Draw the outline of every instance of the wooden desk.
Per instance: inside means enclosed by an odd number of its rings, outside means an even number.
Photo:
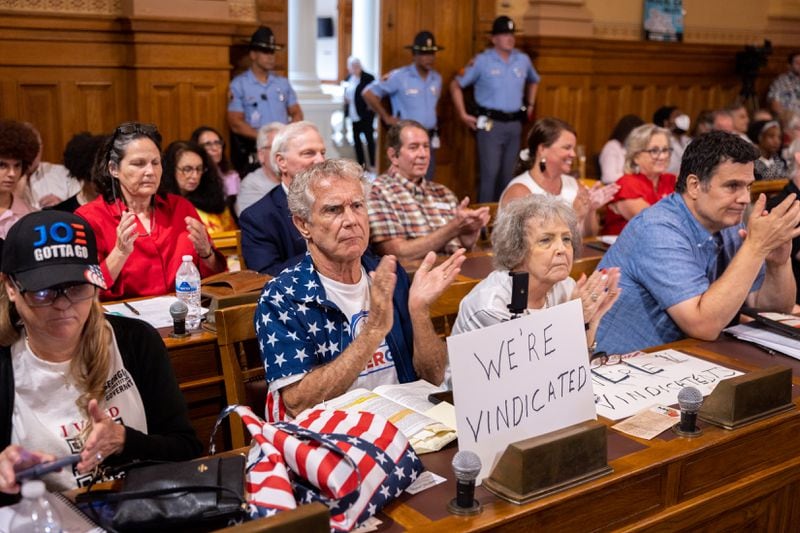
[[[614,471],[607,476],[522,506],[506,503],[479,487],[475,495],[485,509],[475,517],[458,517],[447,514],[446,504],[456,493],[450,463],[456,450],[453,446],[436,454],[423,455],[422,459],[427,468],[446,477],[448,481],[413,497],[405,494],[383,511],[381,531],[400,531],[405,529],[425,532],[497,530],[506,531],[671,531],[686,530],[709,531],[797,531],[800,524],[800,410],[795,409],[733,431],[725,430],[700,422],[704,435],[693,439],[680,438],[668,431],[650,441],[627,437],[609,428],[609,462]],[[800,384],[800,362],[784,356],[770,356],[756,348],[737,341],[723,340],[712,343],[688,340],[670,346],[743,371],[779,364],[792,367],[795,390]],[[795,406],[800,406],[800,389],[793,393]],[[600,419],[610,427],[612,422]]]
[[[208,441],[215,422],[221,410],[227,405],[222,371],[217,342],[216,334],[205,330],[193,331],[190,337],[179,339],[169,337],[172,328],[163,328],[159,330],[167,348],[179,386],[184,395],[189,412],[189,418],[205,450],[207,451]],[[219,431],[216,440],[217,449],[222,450],[231,448],[230,439],[226,423]]]

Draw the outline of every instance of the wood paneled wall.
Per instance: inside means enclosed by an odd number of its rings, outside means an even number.
[[[571,123],[578,131],[578,143],[586,147],[588,174],[597,176],[595,160],[617,120],[625,114],[635,113],[649,123],[655,110],[664,105],[676,105],[689,114],[693,121],[700,110],[719,108],[730,104],[737,98],[741,83],[735,72],[735,54],[741,48],[732,46],[588,40],[553,38],[524,38],[518,44],[529,53],[542,77],[536,107],[537,117],[556,116]]]
[[[0,116],[33,122],[40,130],[44,141],[44,161],[60,161],[64,145],[74,133],[85,130],[95,133],[111,132],[121,121],[136,120],[158,124],[166,144],[174,140],[188,137],[195,127],[206,123],[226,133],[227,88],[231,71],[231,50],[255,29],[251,26],[230,23],[158,19],[135,19],[77,16],[24,15],[6,12],[0,15]]]

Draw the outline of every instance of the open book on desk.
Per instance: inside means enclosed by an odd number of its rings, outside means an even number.
[[[427,399],[429,394],[442,391],[441,389],[423,380],[411,383],[379,386],[372,391],[365,389],[355,389],[315,407],[348,411],[364,411],[382,416],[394,424],[409,440],[414,450],[419,454],[437,451],[456,438],[455,421],[455,411],[453,405],[443,402],[435,405]]]

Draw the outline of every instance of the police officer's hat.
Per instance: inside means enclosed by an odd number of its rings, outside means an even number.
[[[515,33],[518,31],[514,22],[510,17],[504,15],[496,18],[493,22],[491,31],[491,35],[497,35],[502,34]]]
[[[415,36],[413,44],[405,47],[405,48],[410,49],[415,53],[432,53],[445,49],[442,47],[437,45],[433,33],[426,31],[421,31]]]
[[[283,45],[280,45],[275,42],[275,37],[271,29],[265,26],[261,26],[252,34],[249,45],[250,50],[260,51],[269,53],[273,53],[274,51],[283,49]]]

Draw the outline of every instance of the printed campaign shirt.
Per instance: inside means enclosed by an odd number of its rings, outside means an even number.
[[[70,361],[55,363],[39,359],[30,349],[24,335],[10,347],[15,383],[14,410],[12,416],[12,443],[20,445],[30,450],[42,450],[59,457],[79,453],[83,448],[83,431],[87,423],[78,410],[76,401],[81,393],[69,371]],[[114,421],[147,434],[147,425],[142,399],[134,381],[124,365],[111,329],[112,338],[110,344],[110,368],[104,388],[103,409]],[[88,485],[92,476],[91,472],[80,474],[74,465],[44,476],[44,481],[50,491],[62,491]]]

